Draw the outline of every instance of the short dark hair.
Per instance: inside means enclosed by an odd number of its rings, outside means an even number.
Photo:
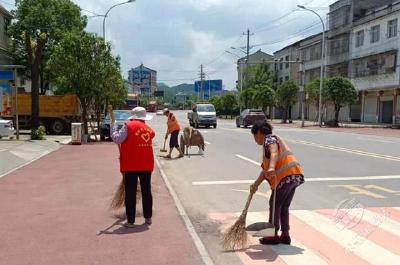
[[[255,135],[259,132],[266,135],[272,134],[273,127],[268,121],[264,120],[265,121],[259,121],[254,124],[251,130],[251,132],[254,136]]]

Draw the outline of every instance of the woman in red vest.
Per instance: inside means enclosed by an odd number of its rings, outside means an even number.
[[[152,208],[151,177],[154,167],[154,158],[152,141],[155,136],[154,130],[145,123],[154,117],[147,114],[145,109],[141,107],[137,107],[132,110],[132,116],[119,131],[117,126],[112,120],[112,130],[111,137],[115,143],[120,145],[120,170],[125,176],[125,201],[127,220],[126,227],[134,227],[136,211],[136,201],[137,183],[139,178],[140,181],[145,222],[149,226],[152,222]]]
[[[275,225],[275,236],[271,237],[265,237],[260,239],[260,244],[277,244],[281,243],[290,245],[291,241],[289,233],[289,208],[297,187],[304,183],[304,174],[302,168],[291,151],[282,138],[277,136],[272,133],[272,127],[266,120],[255,124],[252,128],[252,133],[257,144],[263,146],[263,155],[262,170],[259,177],[250,188],[251,192],[255,193],[262,182],[267,179],[271,187],[272,191],[269,203],[269,222]],[[275,194],[275,208],[273,211],[273,200]],[[281,235],[277,236],[280,229],[282,231]]]

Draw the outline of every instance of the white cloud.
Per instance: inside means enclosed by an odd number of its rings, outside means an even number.
[[[163,80],[178,80],[166,82],[170,84],[184,83],[186,78],[188,83],[198,75],[200,64],[205,64],[206,72],[210,74],[211,78],[222,79],[227,88],[233,88],[237,79],[235,57],[223,52],[231,46],[245,46],[245,37],[238,39],[243,32],[248,28],[257,33],[251,37],[251,44],[282,41],[255,48],[271,53],[301,38],[320,31],[319,25],[292,38],[287,37],[311,24],[317,19],[311,13],[297,12],[277,21],[271,21],[295,9],[297,4],[305,4],[316,7],[328,7],[334,0],[167,0],[138,0],[132,3],[117,7],[108,15],[106,27],[106,38],[112,42],[114,49],[114,53],[120,55],[125,77],[129,69],[142,63],[154,69],[159,71],[158,77]],[[73,0],[83,8],[103,15],[109,7],[125,0]],[[87,30],[102,35],[102,17],[89,19]],[[326,15],[327,9],[319,10],[322,15]]]

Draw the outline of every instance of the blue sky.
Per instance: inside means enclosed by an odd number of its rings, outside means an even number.
[[[246,45],[246,37],[241,34],[249,28],[255,34],[251,36],[251,45],[266,44],[253,48],[253,52],[261,49],[266,52],[271,53],[293,42],[322,30],[317,17],[308,12],[296,11],[297,4],[303,4],[314,8],[325,17],[329,6],[335,0],[183,0],[136,0],[136,2],[115,8],[108,16],[106,26],[106,39],[111,41],[114,48],[114,53],[121,56],[124,76],[129,69],[142,63],[151,68],[158,71],[158,79],[162,82],[172,85],[183,83],[193,83],[198,76],[200,65],[204,64],[207,77],[214,79],[223,79],[226,90],[234,88],[237,77],[235,61],[235,56],[225,53],[231,46],[242,47]],[[108,8],[114,4],[125,1],[119,0],[73,0],[82,8],[98,14],[104,14]],[[102,34],[102,17],[89,18],[87,31]],[[0,0],[2,4],[9,9],[13,7],[3,2],[13,3],[13,0]],[[90,12],[82,11],[87,15],[92,15]],[[236,53],[241,56],[241,51]]]

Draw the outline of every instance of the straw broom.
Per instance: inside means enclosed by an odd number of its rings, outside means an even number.
[[[222,241],[221,243],[223,248],[226,250],[230,250],[243,249],[247,247],[247,243],[246,222],[247,213],[254,193],[250,193],[247,200],[245,207],[237,221],[223,234]]]

